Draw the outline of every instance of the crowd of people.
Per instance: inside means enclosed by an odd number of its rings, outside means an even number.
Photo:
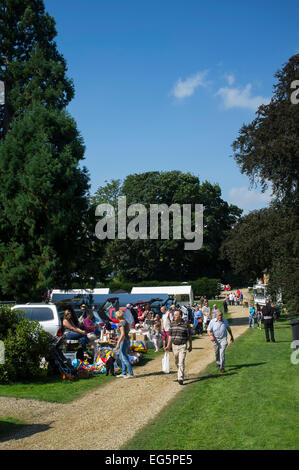
[[[129,359],[130,340],[129,333],[131,328],[146,327],[150,332],[150,337],[157,353],[162,347],[166,353],[172,350],[178,371],[178,383],[183,385],[186,352],[192,352],[192,335],[196,334],[200,336],[206,332],[213,343],[215,353],[216,363],[221,372],[225,372],[225,351],[228,345],[227,334],[234,340],[229,323],[223,317],[223,313],[218,309],[215,303],[211,309],[206,297],[202,296],[198,304],[180,307],[173,305],[168,308],[162,306],[159,314],[152,311],[148,303],[143,309],[135,307],[131,304],[127,304],[125,311],[120,310],[116,312],[116,325],[118,332],[118,339],[114,350],[119,352],[122,368],[122,374],[117,377],[129,379],[134,377],[131,363]],[[83,303],[81,307],[82,315],[79,320],[71,309],[67,309],[64,314],[63,325],[66,339],[77,340],[81,343],[84,354],[88,358],[87,345],[99,338],[102,326],[96,321],[93,310],[88,308]],[[277,313],[272,305],[268,302],[262,309],[260,305],[249,306],[249,328],[254,328],[256,319],[259,330],[263,320],[265,331],[266,341],[275,342],[273,322]],[[243,305],[243,295],[241,291],[234,293],[227,294],[223,302],[223,309],[226,314],[229,305]]]
[[[229,333],[232,341],[234,341],[231,329],[228,322],[223,317],[223,313],[218,309],[216,304],[213,305],[212,312],[205,297],[200,300],[200,305],[194,305],[193,308],[187,307],[192,320],[192,329],[187,318],[184,319],[184,314],[181,309],[175,309],[174,312],[162,310],[162,319],[163,329],[162,333],[164,350],[168,352],[172,349],[174,360],[178,370],[178,384],[183,385],[184,379],[185,359],[187,351],[192,352],[192,334],[195,333],[201,335],[206,331],[213,343],[215,353],[216,363],[221,372],[225,372],[224,366],[225,364],[225,351],[228,345],[227,340],[227,332]],[[187,342],[189,345],[187,349]]]
[[[242,292],[239,289],[235,292],[237,293],[231,292],[228,294],[226,294],[225,301],[227,304],[228,305],[232,306],[237,305],[243,305],[244,297]]]
[[[279,311],[275,304],[276,303],[271,303],[269,299],[264,307],[258,304],[249,306],[249,328],[255,329],[255,321],[256,319],[258,329],[262,330],[262,323],[263,321],[265,331],[266,341],[270,343],[270,336],[272,342],[275,342],[274,331],[274,321],[279,318]]]

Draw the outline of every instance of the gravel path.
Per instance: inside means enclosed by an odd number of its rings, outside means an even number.
[[[187,353],[186,366],[185,386],[181,386],[176,382],[177,374],[171,353],[171,374],[165,374],[161,372],[161,355],[143,366],[134,368],[135,378],[131,380],[116,379],[98,388],[86,393],[83,397],[69,404],[57,404],[21,399],[0,397],[0,416],[14,417],[25,421],[30,424],[14,435],[8,436],[0,441],[0,449],[23,450],[96,450],[107,449],[116,450],[135,434],[138,430],[158,413],[176,394],[198,378],[199,374],[214,360],[213,346],[206,334],[193,341],[193,352]],[[233,321],[231,326],[235,339],[248,328],[248,310],[242,307],[229,307]]]

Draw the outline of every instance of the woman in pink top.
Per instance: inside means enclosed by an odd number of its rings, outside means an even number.
[[[93,333],[97,336],[101,335],[100,334],[98,330],[98,326],[91,320],[94,318],[94,315],[92,311],[88,311],[87,316],[84,320],[84,328],[87,334],[88,333]]]

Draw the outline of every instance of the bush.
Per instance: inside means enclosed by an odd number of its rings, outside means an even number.
[[[20,380],[27,380],[39,378],[44,376],[44,370],[40,368],[40,361],[42,357],[50,357],[49,338],[48,333],[44,331],[38,322],[31,322],[17,313],[16,316],[14,311],[8,312],[7,307],[3,308],[0,307],[0,319],[4,321],[5,329],[1,323],[1,333],[5,348],[5,363],[0,366],[0,383],[14,382]]]
[[[114,280],[109,283],[108,286],[110,289],[112,293],[121,289],[122,290],[124,290],[129,293],[134,285],[133,283],[125,282],[127,281],[122,281]]]
[[[204,295],[208,297],[206,298],[214,298],[219,295],[221,291],[220,286],[220,280],[218,279],[212,279],[204,277],[194,281],[190,281],[193,291],[195,297],[198,297]]]

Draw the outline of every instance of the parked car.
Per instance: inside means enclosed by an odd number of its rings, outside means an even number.
[[[49,333],[54,336],[61,336],[62,333],[61,328],[61,313],[54,304],[48,304],[42,303],[38,304],[32,303],[25,304],[17,304],[12,307],[12,310],[16,310],[22,312],[20,313],[25,313],[26,318],[27,318],[31,321],[38,321],[45,331]]]

